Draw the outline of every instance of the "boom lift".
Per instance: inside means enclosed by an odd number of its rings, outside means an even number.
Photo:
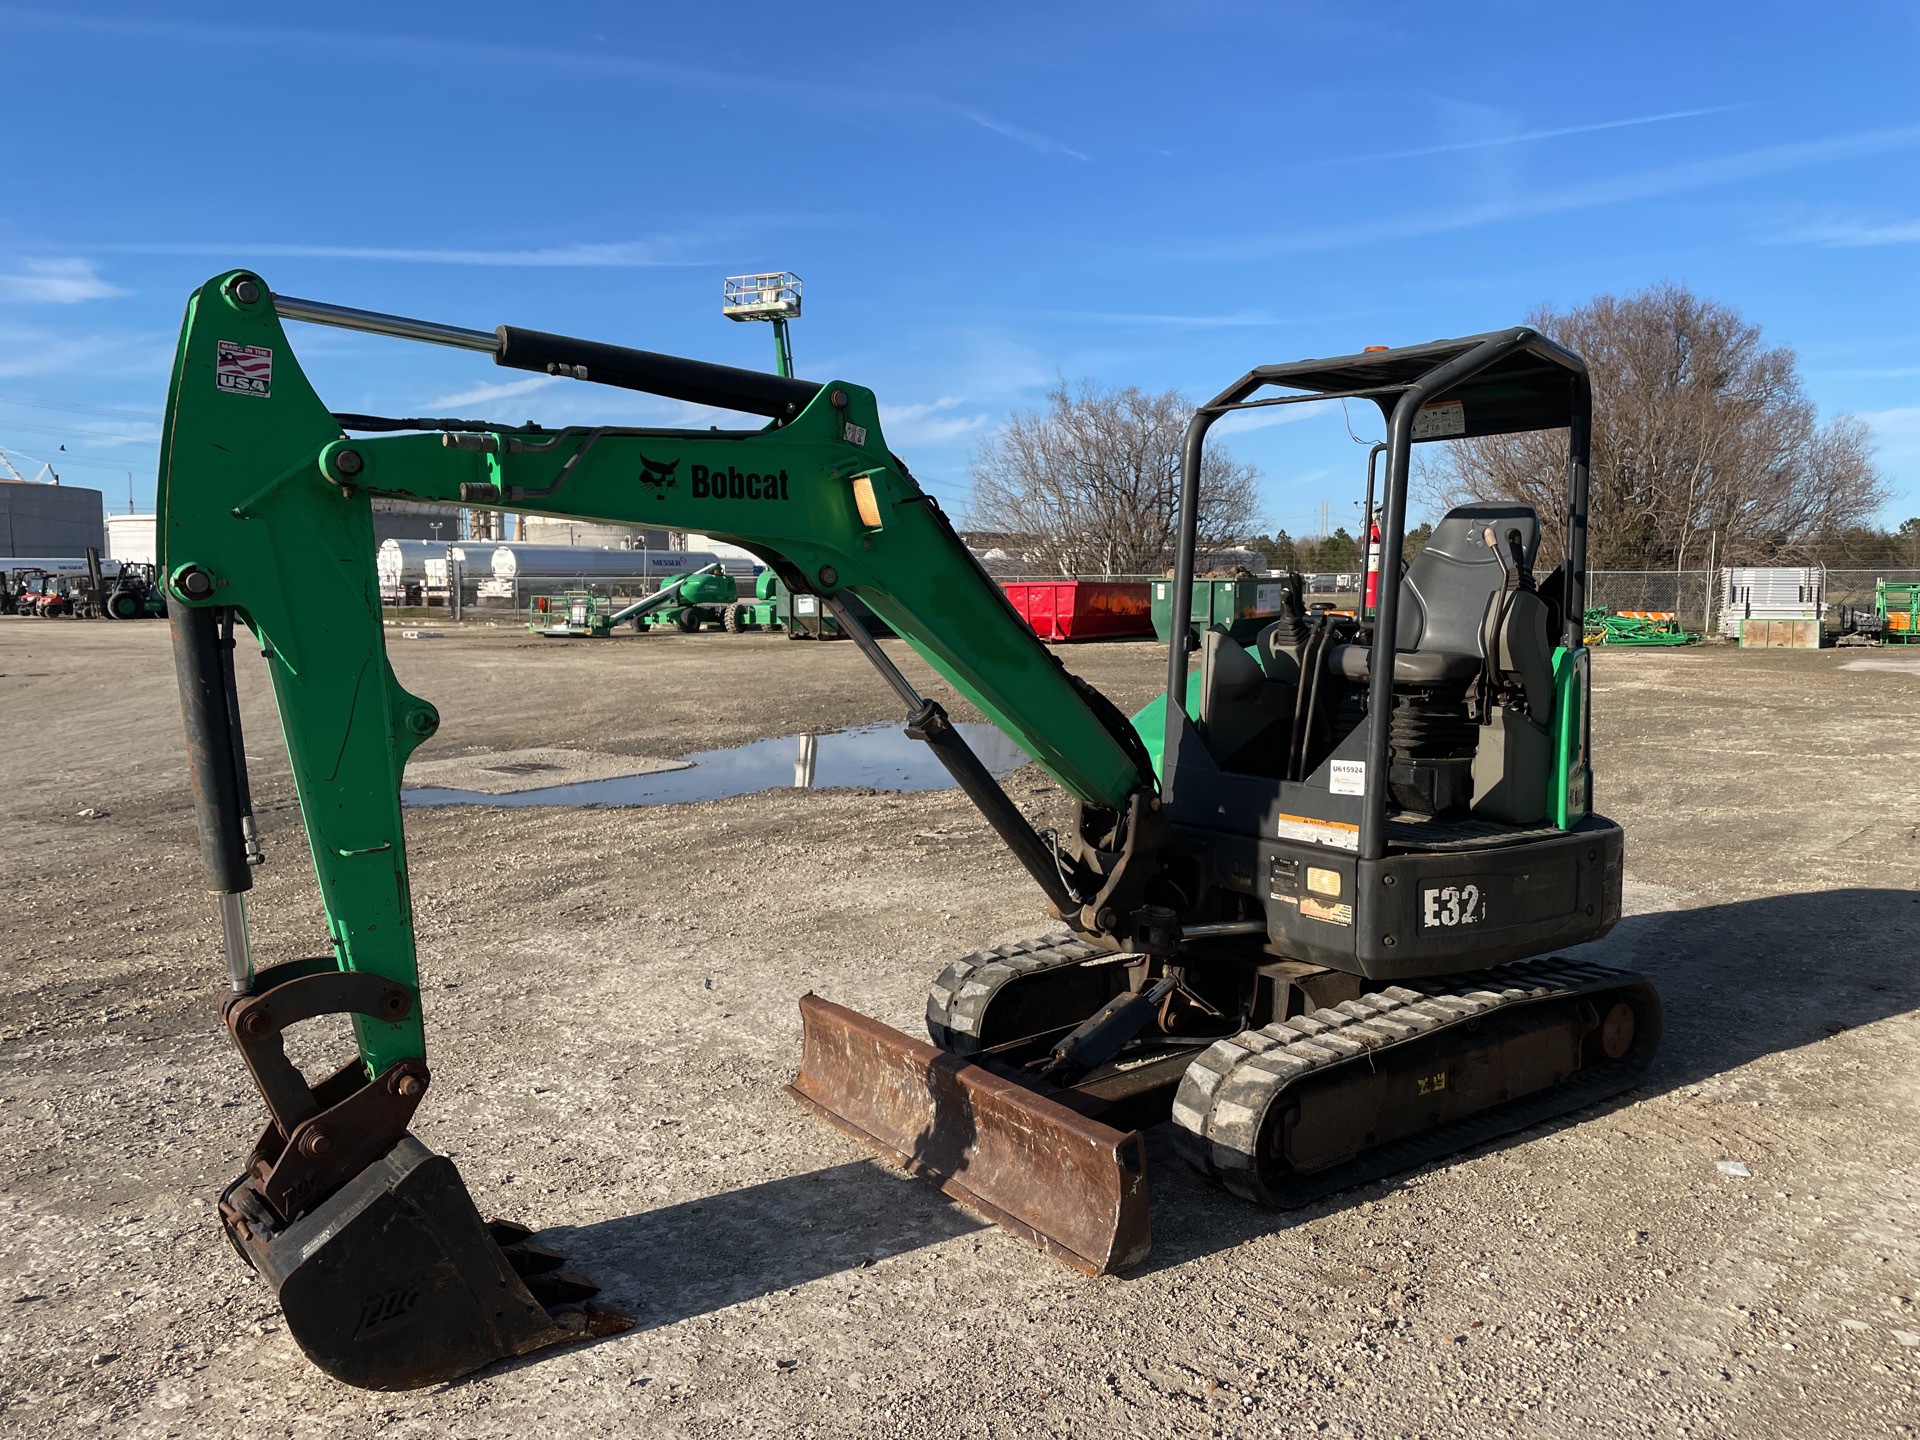
[[[930,988],[928,1045],[813,995],[803,998],[803,1058],[791,1092],[830,1120],[1081,1270],[1122,1270],[1147,1254],[1144,1127],[1171,1118],[1182,1154],[1237,1194],[1284,1206],[1445,1153],[1632,1085],[1659,1042],[1658,998],[1640,977],[1542,954],[1604,934],[1620,915],[1622,831],[1589,810],[1587,657],[1581,646],[1589,394],[1582,362],[1528,329],[1252,371],[1196,413],[1186,439],[1172,635],[1188,636],[1200,467],[1207,428],[1232,410],[1318,399],[1372,398],[1389,419],[1381,551],[1401,553],[1411,444],[1423,439],[1566,427],[1571,438],[1562,571],[1535,582],[1540,519],[1519,505],[1450,511],[1370,623],[1305,613],[1295,580],[1287,613],[1245,648],[1218,631],[1170,649],[1167,698],[1130,719],[1063,667],[1020,619],[884,441],[873,393],[518,329],[468,330],[277,296],[253,273],[229,271],[191,298],[170,388],[158,526],[206,866],[220,905],[231,993],[222,1014],[271,1118],[219,1212],[236,1249],[276,1288],[295,1341],[330,1374],[375,1389],[424,1385],[545,1345],[627,1327],[522,1229],[483,1222],[453,1167],[406,1132],[429,1085],[398,792],[406,758],[440,723],[433,705],[399,686],[384,655],[369,500],[377,496],[701,531],[752,549],[797,596],[818,596],[903,702],[911,734],[929,744],[1039,886],[1062,930],[951,963]],[[489,352],[497,363],[764,416],[761,428],[693,430],[530,426],[330,413],[287,346],[286,318]],[[255,968],[243,901],[258,861],[233,682],[236,621],[251,633],[269,667],[331,934],[328,953]],[[1063,836],[1040,835],[981,764],[937,702],[919,694],[848,608],[856,596],[1065,788],[1076,810]],[[286,1027],[328,1013],[352,1016],[358,1053],[315,1085],[285,1059]]]

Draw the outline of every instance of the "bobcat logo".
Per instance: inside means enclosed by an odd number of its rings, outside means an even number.
[[[360,1321],[355,1333],[355,1339],[408,1313],[420,1297],[420,1292],[401,1285],[364,1298]]]
[[[663,463],[653,461],[641,454],[642,471],[639,477],[640,483],[651,491],[657,499],[664,499],[666,491],[677,486],[675,475],[680,460]]]

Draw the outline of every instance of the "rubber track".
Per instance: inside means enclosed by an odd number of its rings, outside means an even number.
[[[1411,981],[1217,1042],[1195,1059],[1182,1080],[1173,1107],[1176,1147],[1184,1158],[1243,1199],[1284,1209],[1423,1163],[1625,1090],[1643,1075],[1658,1045],[1658,1025],[1659,1005],[1650,985],[1637,974],[1553,956],[1467,974]],[[1286,1088],[1308,1077],[1360,1062],[1391,1046],[1415,1043],[1498,1010],[1601,991],[1644,991],[1651,1011],[1651,1024],[1628,1054],[1643,1057],[1587,1067],[1564,1083],[1370,1150],[1323,1171],[1296,1177],[1277,1193],[1258,1177],[1256,1149],[1264,1116]]]
[[[967,955],[948,964],[930,988],[926,1012],[928,1034],[935,1044],[953,1053],[970,1054],[979,1049],[980,1026],[990,1003],[1007,984],[1050,970],[1076,965],[1108,953],[1065,929]]]

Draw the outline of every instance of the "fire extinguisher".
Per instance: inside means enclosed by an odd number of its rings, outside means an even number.
[[[1377,611],[1380,564],[1380,548],[1381,534],[1377,518],[1370,518],[1369,527],[1364,595],[1364,609],[1370,615]]]

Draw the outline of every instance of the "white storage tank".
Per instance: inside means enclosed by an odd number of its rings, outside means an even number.
[[[492,574],[500,581],[670,578],[714,564],[718,558],[712,553],[699,551],[599,549],[583,547],[515,545],[500,545],[493,551]],[[748,566],[748,576],[757,572]]]
[[[156,563],[156,516],[152,514],[116,514],[106,516],[106,554],[118,561],[151,565]]]
[[[449,547],[448,542],[390,538],[381,543],[376,553],[376,571],[382,603],[399,604],[408,586],[425,586],[427,580],[426,563],[429,558],[443,559]]]

